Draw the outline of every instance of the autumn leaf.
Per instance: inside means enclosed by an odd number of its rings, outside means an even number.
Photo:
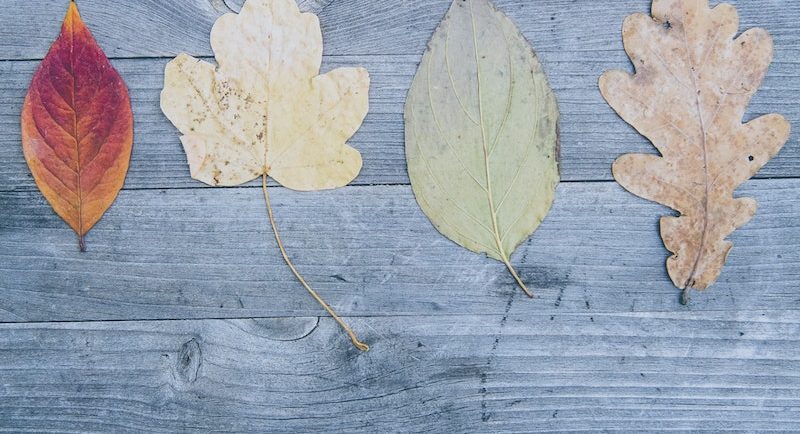
[[[742,125],[742,118],[748,103],[762,82],[773,56],[772,40],[764,29],[751,29],[736,37],[739,21],[735,7],[723,3],[710,10],[706,0],[655,0],[652,5],[652,18],[643,14],[628,16],[623,27],[624,46],[636,69],[633,76],[621,71],[606,72],[600,79],[601,92],[610,105],[629,123],[654,143],[661,156],[626,154],[614,162],[613,175],[622,186],[638,196],[661,203],[679,212],[681,216],[661,218],[661,235],[668,250],[673,253],[666,263],[673,284],[684,290],[684,304],[690,288],[705,289],[716,281],[733,244],[726,239],[734,230],[748,222],[756,213],[756,202],[750,198],[733,198],[734,189],[752,176],[774,156],[788,139],[790,126],[782,116],[770,113]]]
[[[319,76],[322,53],[322,38],[318,18],[311,13],[301,13],[293,0],[247,0],[239,14],[227,14],[218,19],[211,32],[211,43],[219,66],[182,54],[167,65],[161,103],[162,111],[180,131],[193,178],[211,185],[238,185],[260,177],[269,218],[283,257],[300,282],[345,330],[358,349],[367,350],[350,329],[305,281],[292,264],[279,237],[266,185],[269,176],[287,188],[304,191],[337,188],[347,184],[357,176],[362,164],[360,153],[345,143],[360,127],[368,109],[369,76],[364,68],[340,68]]]
[[[35,73],[24,103],[21,117],[22,145],[25,157],[38,187],[58,215],[66,221],[78,235],[81,251],[85,250],[84,236],[98,221],[115,200],[124,183],[130,160],[133,136],[133,119],[128,91],[121,77],[113,67],[81,19],[74,0],[69,6],[60,34]]]
[[[421,208],[440,232],[463,247],[503,262],[524,292],[532,296],[510,263],[510,255],[540,224],[551,207],[558,181],[558,110],[556,101],[535,53],[513,23],[486,0],[455,0],[434,34],[417,72],[405,107],[407,160],[412,187]]]

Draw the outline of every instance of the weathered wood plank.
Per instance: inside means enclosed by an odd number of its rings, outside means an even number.
[[[74,235],[36,192],[0,192],[0,321],[208,318],[317,315],[321,310],[301,288],[280,258],[266,219],[263,200],[257,188],[171,190],[126,190],[87,238],[88,253],[79,254]],[[635,311],[790,309],[800,308],[800,208],[800,180],[762,180],[749,182],[741,193],[755,197],[761,205],[755,220],[732,236],[735,246],[719,283],[706,293],[695,295],[695,305],[685,308],[678,305],[678,291],[666,276],[664,262],[667,254],[657,233],[657,218],[668,211],[622,191],[615,183],[562,183],[553,210],[537,233],[520,247],[512,261],[540,298],[515,304],[515,312]],[[438,234],[420,211],[408,186],[374,186],[315,193],[298,193],[275,187],[272,194],[279,223],[287,248],[300,270],[343,315],[394,315],[503,313],[508,296],[519,291],[502,264],[462,249]]]
[[[114,57],[154,57],[173,56],[181,52],[197,55],[211,55],[208,36],[215,18],[231,10],[226,3],[237,9],[243,0],[186,0],[179,2],[164,2],[160,0],[79,0],[82,14],[108,55]],[[450,4],[450,0],[416,0],[395,2],[368,0],[306,0],[301,2],[303,9],[320,11],[320,4],[331,3],[322,9],[320,16],[327,54],[336,55],[376,54],[421,55],[434,29]],[[651,0],[618,0],[611,2],[600,2],[593,0],[494,0],[495,4],[513,19],[537,49],[546,52],[568,51],[589,58],[596,56],[595,52],[611,49],[622,52],[621,28],[624,17],[635,12],[649,12]],[[64,2],[48,0],[29,0],[17,3],[0,17],[0,59],[31,59],[43,57],[58,31],[66,7]],[[796,18],[800,13],[800,4],[792,1],[770,0],[734,1],[740,12],[742,28],[763,27],[771,32],[779,48],[777,54],[781,58],[781,48],[798,48],[800,36],[796,30]],[[618,55],[607,59],[617,61]]]
[[[722,312],[524,314],[366,318],[349,319],[364,331],[373,348],[365,354],[354,349],[328,318],[205,320],[198,321],[12,324],[0,326],[0,429],[8,431],[89,432],[355,432],[452,432],[621,431],[640,432],[741,430],[746,431],[797,430],[800,417],[800,344],[800,314],[797,310]]]
[[[295,0],[300,10],[306,12],[311,12],[319,15],[321,11],[333,2],[333,0]],[[226,6],[232,11],[238,13],[241,9],[245,2],[245,0],[223,0]]]
[[[604,69],[615,65],[596,58],[587,58],[576,52],[556,52],[546,65],[561,108],[562,170],[563,180],[611,180],[610,166],[615,158],[625,152],[655,152],[649,142],[621,120],[602,99],[597,87],[597,78]],[[361,151],[365,161],[361,175],[353,182],[358,185],[387,184],[404,184],[408,182],[404,155],[403,106],[419,57],[408,56],[338,56],[325,58],[324,70],[342,66],[365,65],[372,73],[370,111],[364,124],[351,142]],[[162,188],[203,186],[189,177],[186,159],[179,140],[179,134],[159,110],[159,98],[166,59],[114,60],[130,87],[135,118],[135,141],[131,166],[125,188]],[[0,106],[0,174],[0,191],[36,189],[20,147],[19,116],[29,80],[38,62],[0,62],[0,95],[5,103]],[[784,60],[775,63],[764,87],[757,95],[748,112],[748,118],[771,112],[781,112],[794,124],[800,124],[800,105],[791,102],[800,100],[800,88],[793,83],[800,82],[800,71],[796,62]],[[794,137],[783,151],[759,173],[759,177],[800,177],[800,147]],[[619,53],[597,52],[590,55],[620,57],[617,65],[624,65],[620,49]],[[800,48],[793,50],[800,57]]]

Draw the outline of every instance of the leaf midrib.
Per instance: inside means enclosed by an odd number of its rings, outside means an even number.
[[[73,136],[75,140],[76,156],[76,168],[78,203],[78,233],[81,240],[84,234],[83,225],[82,191],[81,172],[82,171],[80,145],[81,141],[79,136],[78,123],[78,117],[76,101],[76,97],[77,87],[75,81],[75,55],[74,50],[75,42],[74,38],[75,34],[75,16],[70,21],[70,28],[68,29],[69,39],[70,61],[70,74],[72,77],[72,89],[70,105],[73,112]]]
[[[473,3],[469,1],[469,7],[472,29],[474,56],[476,67],[479,125],[481,130],[481,136],[484,155],[484,164],[486,179],[486,191],[491,219],[493,236],[497,247],[500,258],[507,264],[509,261],[508,255],[503,247],[500,232],[498,226],[497,210],[494,205],[494,200],[491,179],[491,173],[489,161],[490,153],[488,146],[484,119],[483,114],[483,102],[481,86],[481,74],[478,49],[478,43],[475,18],[473,7]]]
[[[686,23],[682,23],[683,40],[687,58],[690,68],[690,72],[694,89],[695,103],[696,111],[700,122],[700,126],[702,134],[701,139],[702,151],[704,168],[703,169],[704,182],[703,211],[703,227],[700,241],[693,265],[683,287],[687,288],[694,285],[695,280],[694,276],[701,262],[708,236],[709,224],[709,201],[710,191],[709,176],[708,157],[707,136],[708,132],[702,110],[702,105],[700,99],[700,90],[698,86],[698,80],[696,68],[691,52],[686,33]],[[710,46],[709,50],[713,49],[716,38]]]

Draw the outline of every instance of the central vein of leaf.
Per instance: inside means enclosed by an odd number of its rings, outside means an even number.
[[[481,84],[480,59],[478,48],[478,42],[476,25],[472,2],[469,2],[469,8],[471,19],[474,54],[476,67],[477,89],[479,117],[479,124],[481,131],[484,160],[484,164],[486,179],[486,190],[491,218],[493,234],[500,258],[522,290],[532,299],[533,294],[522,281],[511,264],[508,256],[503,246],[498,224],[497,211],[494,202],[489,163],[490,155],[483,113],[483,102]]]
[[[683,36],[694,89],[695,103],[697,115],[700,123],[701,133],[701,139],[703,162],[704,190],[703,204],[702,231],[699,245],[692,268],[688,276],[685,285],[686,288],[693,286],[695,279],[695,274],[699,267],[703,254],[708,235],[709,225],[709,203],[710,191],[707,140],[707,128],[703,114],[699,84],[698,83],[697,66],[692,58],[684,23],[683,30]],[[712,45],[709,49],[713,49]]]
[[[69,40],[69,60],[70,74],[72,78],[72,88],[70,104],[73,112],[73,134],[75,142],[76,156],[76,164],[77,168],[76,173],[77,180],[78,210],[78,225],[79,245],[81,250],[84,250],[83,217],[82,202],[81,163],[81,156],[80,147],[81,139],[79,135],[77,106],[76,99],[76,93],[78,92],[77,83],[77,78],[75,72],[75,18],[69,21],[69,28],[67,29]]]
[[[494,204],[493,192],[490,171],[488,142],[483,114],[483,102],[481,86],[481,77],[476,26],[472,3],[469,3],[472,25],[473,46],[476,66],[479,120],[479,124],[481,131],[486,182],[486,189],[490,212],[493,232],[499,255],[506,262],[507,256],[502,245],[498,228],[497,213]]]
[[[267,157],[270,140],[271,126],[270,106],[271,98],[270,86],[272,59],[273,34],[270,33],[267,37],[268,38],[267,49],[268,57],[267,55],[266,77],[267,79],[265,89],[266,93],[265,112],[263,120],[264,144],[263,169],[265,175],[268,175],[269,169],[267,162]],[[270,14],[274,13],[272,10],[273,5],[270,3]]]

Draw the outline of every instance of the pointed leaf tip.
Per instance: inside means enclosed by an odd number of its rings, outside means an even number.
[[[68,7],[64,20],[64,28],[72,29],[75,24],[82,26],[83,24],[76,2],[73,0],[71,0]]]

